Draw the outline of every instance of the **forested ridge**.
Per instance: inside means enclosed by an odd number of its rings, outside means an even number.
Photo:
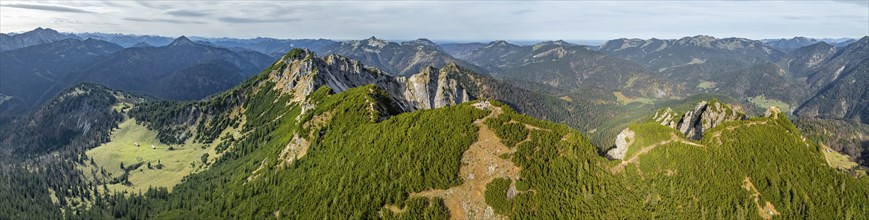
[[[723,123],[705,133],[700,141],[687,140],[679,131],[646,120],[656,107],[670,107],[683,113],[697,101],[719,97],[712,95],[698,95],[678,101],[662,101],[653,105],[636,103],[583,106],[581,103],[595,103],[579,96],[612,97],[595,91],[581,91],[562,98],[550,97],[533,103],[557,103],[540,109],[561,106],[583,108],[564,114],[591,114],[601,110],[610,115],[592,119],[596,123],[627,125],[637,134],[625,161],[603,158],[585,133],[564,125],[523,115],[495,97],[436,109],[402,112],[387,92],[373,85],[357,87],[338,93],[323,85],[299,101],[269,78],[273,70],[284,68],[285,62],[276,62],[271,68],[229,90],[200,101],[174,102],[144,99],[96,86],[90,101],[94,114],[111,116],[99,128],[97,143],[108,142],[107,136],[122,118],[132,118],[155,133],[162,143],[185,143],[217,144],[218,159],[202,159],[208,168],[187,176],[170,190],[162,187],[139,191],[110,191],[102,181],[78,175],[77,165],[95,163],[81,149],[57,156],[56,144],[31,152],[33,163],[3,167],[0,209],[12,211],[0,214],[0,219],[55,218],[90,219],[179,219],[352,218],[445,219],[458,207],[448,205],[443,198],[419,196],[420,192],[452,189],[472,177],[460,176],[468,149],[480,140],[481,123],[493,130],[495,141],[511,150],[498,156],[519,168],[518,175],[492,180],[480,191],[493,214],[516,219],[655,218],[813,218],[862,219],[869,217],[869,179],[829,167],[818,144],[802,135],[784,113]],[[302,59],[300,50],[293,50],[285,57]],[[530,91],[515,99],[541,97]],[[612,134],[616,131],[602,130],[590,135]],[[58,100],[79,103],[71,98]],[[239,135],[226,135],[230,129]],[[592,106],[611,106],[596,110]]]

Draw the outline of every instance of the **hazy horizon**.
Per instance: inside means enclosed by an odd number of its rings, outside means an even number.
[[[595,46],[601,45],[607,41],[621,38],[605,39],[435,39],[423,37],[410,39],[389,39],[376,36],[371,36],[367,38],[349,39],[340,39],[323,37],[319,38],[282,38],[267,36],[259,36],[247,38],[239,38],[219,36],[202,36],[188,35],[170,36],[155,34],[134,34],[122,33],[100,32],[69,32],[56,29],[52,27],[35,27],[28,30],[16,32],[6,32],[3,34],[19,34],[37,29],[38,28],[52,29],[64,34],[113,34],[135,36],[150,36],[170,38],[174,39],[183,36],[194,39],[219,39],[224,38],[228,39],[245,40],[259,38],[268,38],[288,40],[315,39],[325,39],[337,41],[362,40],[373,37],[391,42],[405,42],[424,38],[439,44],[462,43],[488,43],[494,41],[503,40],[513,44],[522,45],[530,45],[545,41],[556,41],[560,40],[575,44]],[[797,37],[803,37],[820,40],[832,40],[833,43],[845,41],[849,39],[859,39],[863,37],[830,37],[795,36],[782,39],[791,39]],[[695,35],[685,36],[677,38],[655,38],[666,40],[697,36],[707,34],[697,34]],[[747,38],[745,39],[758,40],[781,39],[782,38]],[[729,37],[724,37],[709,35],[718,38],[731,38]],[[652,38],[633,38],[646,40]],[[630,37],[620,37],[630,39]],[[734,37],[737,38],[744,38],[742,37]]]

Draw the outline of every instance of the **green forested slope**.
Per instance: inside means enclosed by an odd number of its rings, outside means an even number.
[[[401,114],[378,122],[380,116],[390,114],[390,110],[371,106],[390,106],[384,92],[371,86],[357,88],[334,95],[327,95],[331,91],[325,87],[312,94],[312,102],[318,103],[317,107],[301,115],[302,120],[297,124],[294,119],[300,114],[299,107],[291,105],[281,109],[257,109],[258,98],[269,93],[268,85],[246,101],[250,116],[272,117],[261,124],[248,124],[252,132],[246,138],[232,144],[225,156],[209,170],[190,176],[167,197],[146,199],[145,209],[122,210],[119,215],[108,211],[118,206],[108,203],[100,204],[106,215],[170,218],[237,218],[241,217],[264,218],[276,215],[293,216],[301,218],[347,218],[374,218],[385,204],[402,206],[411,192],[437,188],[446,188],[462,183],[458,177],[459,159],[464,151],[476,138],[471,122],[485,115],[485,111],[466,105]],[[291,140],[293,132],[307,133],[309,129],[313,136],[306,154],[294,162],[282,160],[281,153]],[[443,209],[429,208],[428,214],[444,215]],[[321,127],[311,122],[318,121],[326,124]]]
[[[539,138],[520,144],[512,160],[523,168],[521,179],[515,185],[530,193],[522,193],[512,199],[507,198],[509,180],[496,181],[488,186],[487,201],[500,213],[521,219],[534,218],[703,218],[754,218],[780,215],[787,218],[806,218],[866,219],[869,214],[867,199],[869,192],[869,182],[832,169],[825,162],[817,145],[802,140],[797,129],[788,121],[784,114],[779,114],[773,118],[758,118],[746,121],[727,122],[709,131],[699,143],[676,141],[665,142],[650,150],[624,165],[624,170],[606,169],[618,167],[622,161],[606,161],[592,152],[577,150],[590,147],[552,141],[557,138]],[[553,132],[531,131],[531,137],[564,136],[553,125]],[[633,126],[638,138],[649,138],[649,129]],[[669,129],[650,122],[644,127]],[[636,141],[651,143],[668,140],[659,136],[658,140]],[[754,191],[759,192],[756,205]],[[675,137],[677,131],[670,129]]]

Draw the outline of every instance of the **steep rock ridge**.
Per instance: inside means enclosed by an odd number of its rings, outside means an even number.
[[[446,67],[439,69],[429,67],[416,74],[406,77],[395,77],[388,75],[377,69],[365,67],[360,61],[351,60],[339,55],[329,55],[318,59],[314,53],[306,49],[295,49],[277,63],[281,68],[273,69],[269,77],[282,92],[293,94],[293,101],[303,101],[310,94],[321,86],[327,86],[337,93],[356,87],[373,84],[383,89],[390,95],[403,111],[410,111],[420,109],[429,109],[458,104],[473,99],[467,91],[454,76],[458,73],[456,64],[450,64]]]
[[[681,116],[670,108],[665,109],[658,112],[652,119],[662,125],[676,129],[683,133],[686,137],[698,140],[702,138],[703,132],[720,124],[726,121],[741,120],[748,119],[744,114],[735,110],[729,106],[716,101],[707,102],[702,101],[696,105],[694,109],[685,113]]]

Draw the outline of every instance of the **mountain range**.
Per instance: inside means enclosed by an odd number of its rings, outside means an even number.
[[[435,67],[442,67],[449,63],[458,63],[467,68],[475,68],[471,65],[466,65],[466,62],[455,58],[446,53],[440,46],[426,39],[421,39],[398,43],[392,42],[388,42],[382,39],[372,37],[364,40],[356,40],[346,41],[330,45],[324,48],[322,53],[327,54],[340,54],[367,64],[382,70],[392,75],[401,76],[406,76],[417,72],[430,66]]]
[[[78,39],[77,36],[69,34],[62,34],[52,29],[44,28],[39,27],[31,31],[18,34],[12,34],[0,33],[0,51],[14,50],[15,49],[41,44],[49,43],[69,38]]]
[[[781,39],[766,39],[760,40],[770,46],[780,51],[785,52],[790,52],[797,49],[817,43],[822,42],[833,45],[837,47],[842,47],[847,45],[856,41],[856,39],[843,38],[835,39],[828,38],[820,39],[811,38],[803,37],[795,37],[788,39],[783,38]]]
[[[523,46],[507,42],[437,44],[426,39],[394,43],[374,37],[351,41],[207,38],[179,37],[167,42],[165,37],[98,33],[65,34],[41,28],[29,33],[3,35],[3,44],[18,48],[2,51],[0,75],[0,219],[115,218],[146,219],[306,218],[568,219],[577,218],[817,218],[860,219],[867,215],[869,186],[866,176],[869,147],[869,36],[847,43],[795,38],[790,42],[697,36],[674,39],[614,39],[596,48],[551,40]]]
[[[224,92],[198,101],[171,101],[151,100],[93,84],[78,85],[60,94],[26,120],[4,125],[3,130],[40,136],[47,122],[78,112],[87,113],[70,119],[52,144],[25,144],[33,148],[5,152],[17,165],[4,166],[4,185],[0,207],[17,216],[39,217],[76,216],[84,218],[161,218],[306,217],[415,218],[509,218],[640,217],[654,215],[677,217],[739,217],[834,216],[844,218],[863,216],[869,184],[858,170],[833,166],[819,145],[803,137],[786,114],[771,106],[764,116],[748,117],[737,109],[719,101],[701,102],[679,121],[699,125],[690,138],[679,130],[663,125],[677,120],[650,120],[631,124],[624,133],[624,156],[615,160],[605,159],[582,133],[567,126],[525,116],[498,101],[470,95],[487,84],[461,82],[474,74],[452,63],[440,69],[427,68],[406,78],[392,75],[339,55],[317,56],[310,51],[295,49],[255,76]],[[0,139],[0,143],[15,145],[34,142],[28,135],[10,135]],[[441,104],[408,108],[421,99]],[[38,166],[61,172],[26,172]],[[817,186],[819,182],[842,186],[834,190]],[[12,189],[17,184],[40,190]],[[76,145],[85,140],[97,140],[95,144]],[[657,112],[682,111],[679,106]],[[717,115],[736,115],[719,121]],[[464,89],[470,96],[454,96]],[[21,149],[4,145],[2,149]],[[60,142],[66,137],[75,142]]]
[[[11,112],[21,112],[36,106],[65,89],[82,82],[97,82],[111,87],[168,99],[198,99],[229,88],[261,70],[274,61],[271,57],[254,51],[236,51],[196,43],[185,37],[180,37],[168,45],[159,47],[136,47],[126,48],[104,41],[92,39],[85,40],[67,39],[3,52],[2,79],[2,87],[0,93],[9,98],[0,105],[0,109]]]

